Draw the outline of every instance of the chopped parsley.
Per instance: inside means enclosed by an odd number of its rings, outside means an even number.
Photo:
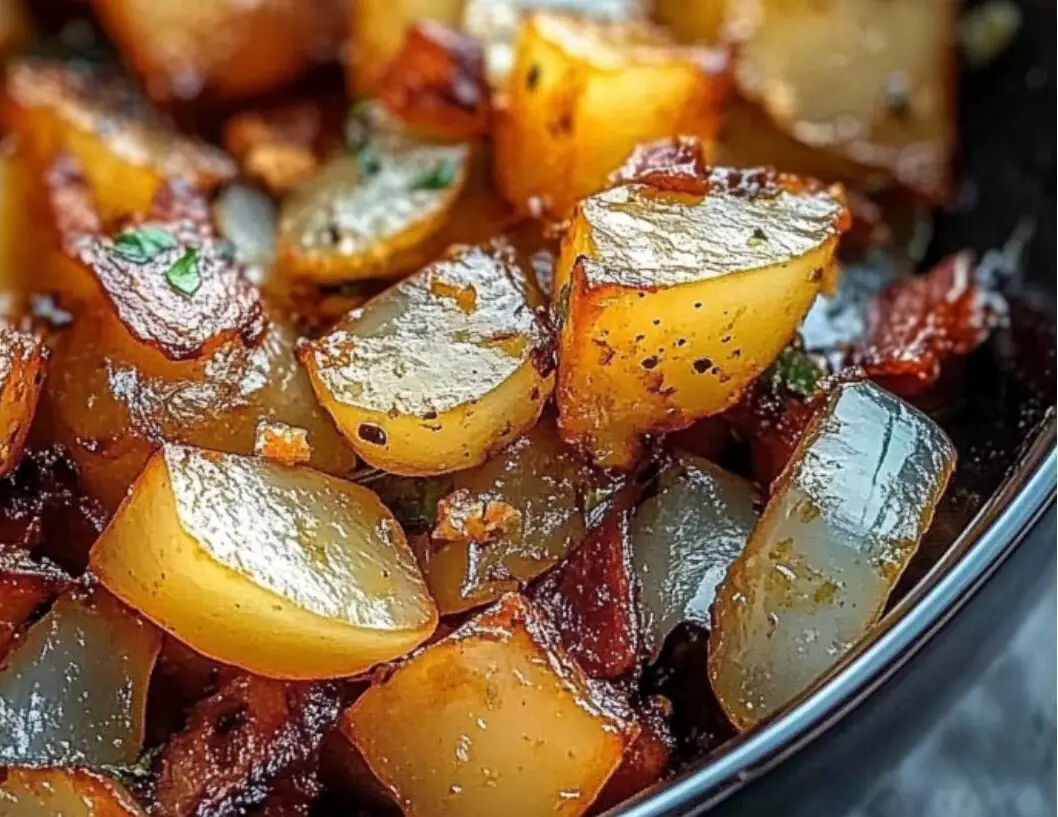
[[[202,281],[198,268],[196,248],[190,248],[166,271],[166,279],[172,288],[185,296],[191,296],[200,288]]]
[[[748,246],[755,248],[762,246],[767,243],[768,239],[767,235],[763,229],[757,226],[753,231],[747,242]]]
[[[145,225],[123,232],[115,238],[113,244],[113,252],[120,257],[138,264],[148,263],[164,251],[176,248],[179,243],[169,230],[155,226]]]
[[[457,167],[454,160],[448,159],[440,162],[431,169],[425,172],[414,180],[412,184],[412,190],[439,190],[449,187],[455,179]]]
[[[824,373],[812,358],[802,349],[790,346],[782,352],[772,367],[771,374],[773,383],[791,393],[803,397],[808,397],[813,394]]]

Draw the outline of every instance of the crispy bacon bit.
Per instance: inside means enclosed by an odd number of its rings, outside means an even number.
[[[27,550],[0,544],[0,658],[1,662],[13,636],[38,606],[73,584],[73,579],[58,568],[47,562],[38,562],[30,558]]]
[[[870,308],[865,339],[851,351],[849,364],[861,366],[868,377],[899,396],[910,399],[921,395],[937,382],[946,363],[973,350],[983,342],[1005,313],[1005,305],[997,294],[985,290],[974,279],[972,254],[964,252],[949,257],[923,276],[893,284],[880,293]]]
[[[639,736],[626,748],[622,762],[596,800],[592,808],[592,813],[599,813],[615,806],[662,779],[668,770],[674,742],[667,719],[671,705],[665,698],[655,697],[648,700],[642,711],[638,713],[636,719],[640,726]]]
[[[789,461],[813,412],[811,406],[800,397],[775,389],[772,384],[758,380],[745,394],[739,404],[723,415],[737,435],[749,444],[753,478],[765,493],[770,493],[771,486],[780,475]]]
[[[243,674],[228,683],[218,693],[196,705],[185,729],[171,740],[162,754],[155,788],[156,808],[153,813],[163,817],[235,817],[268,802],[270,795],[283,790],[292,777],[301,776],[298,786],[304,789],[306,773],[314,777],[322,741],[340,714],[341,700],[336,688],[327,684],[295,684]]]
[[[590,532],[583,543],[541,581],[533,593],[534,600],[559,632],[564,646],[588,675],[597,678],[615,678],[631,671],[637,666],[640,644],[640,629],[631,570],[629,531],[631,495],[625,490],[598,527]]]
[[[700,141],[693,137],[677,137],[670,139],[664,139],[637,146],[622,166],[610,176],[611,185],[630,183],[642,183],[662,190],[703,196],[707,190],[707,171],[704,155]]]
[[[402,50],[384,73],[379,84],[378,99],[393,113],[407,123],[451,138],[472,139],[486,136],[489,131],[491,112],[489,88],[485,75],[483,50],[480,42],[434,21],[422,21],[408,30]]]
[[[311,461],[312,452],[308,439],[308,433],[306,429],[289,425],[285,423],[261,420],[257,424],[255,435],[254,453],[258,456],[274,460],[286,465],[297,465]]]

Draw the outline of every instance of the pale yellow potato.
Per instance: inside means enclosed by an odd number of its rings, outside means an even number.
[[[409,652],[432,634],[438,615],[399,525],[374,494],[363,487],[304,468],[291,467],[257,458],[168,445],[155,454],[91,551],[90,566],[110,591],[202,654],[262,675],[286,678],[321,678],[351,675]]]
[[[602,188],[608,177],[640,142],[680,135],[697,136],[708,146],[716,136],[728,83],[726,54],[703,47],[676,45],[663,30],[641,23],[618,23],[538,12],[525,17],[516,40],[514,65],[509,88],[509,107],[498,116],[495,128],[495,173],[499,189],[516,208],[529,212],[542,208],[555,216],[567,217],[577,200]]]
[[[45,375],[48,352],[41,339],[33,335],[0,324],[0,476],[7,474],[18,462],[36,410]]]
[[[560,319],[559,372],[556,395],[563,438],[585,449],[599,464],[629,469],[640,456],[641,435],[680,429],[732,405],[745,387],[769,365],[790,340],[816,296],[833,275],[834,252],[847,215],[839,194],[791,177],[764,170],[740,172],[715,167],[705,181],[705,196],[670,193],[635,184],[617,186],[582,201],[564,240],[555,278]]]
[[[733,0],[655,0],[654,11],[654,19],[668,29],[678,41],[715,43],[720,42],[725,38],[724,25],[727,13],[727,5]]]
[[[378,81],[389,63],[401,49],[407,29],[420,20],[435,20],[455,28],[459,27],[465,0],[349,0],[351,12],[349,50],[347,58],[347,85],[352,96],[360,97],[369,96],[375,92]]]
[[[6,817],[109,817],[147,817],[134,798],[118,782],[88,769],[7,767],[0,781],[0,812]]]
[[[512,593],[445,639],[418,654],[363,694],[343,715],[339,725],[408,817],[491,817],[507,814],[578,816],[585,813],[621,760],[625,748],[637,736],[638,726],[623,719],[562,648],[557,635],[528,600]]]
[[[301,355],[319,399],[362,460],[385,471],[408,476],[426,476],[470,468],[480,464],[535,423],[553,388],[551,337],[538,300],[508,247],[461,247],[350,312],[332,331],[302,348]]]
[[[758,101],[781,128],[807,145],[836,152],[868,168],[883,170],[890,177],[930,201],[943,201],[951,189],[950,159],[955,144],[956,20],[960,5],[956,0],[792,0],[733,0],[730,28],[741,37],[735,75],[741,94]]]
[[[956,453],[951,441],[931,419],[871,382],[842,383],[828,393],[811,421],[741,554],[730,567],[713,606],[708,656],[710,682],[731,723],[744,731],[777,712],[807,690],[861,641],[881,615],[888,598],[929,526],[955,465]]]

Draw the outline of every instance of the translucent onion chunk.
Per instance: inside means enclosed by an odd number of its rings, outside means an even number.
[[[745,730],[785,706],[808,688],[860,641],[881,615],[889,595],[918,546],[954,469],[956,454],[950,439],[926,416],[870,382],[841,383],[828,393],[784,472],[746,548],[730,570],[713,609],[709,649],[709,675],[714,690],[730,721]]]
[[[410,651],[433,633],[438,614],[399,525],[374,494],[366,488],[304,468],[289,467],[267,460],[168,444],[155,454],[91,552],[91,566],[106,585],[126,602],[201,653],[262,675],[290,678],[320,678],[350,675]]]
[[[539,612],[523,597],[511,594],[445,639],[424,650],[366,692],[343,716],[340,725],[408,817],[491,817],[502,814],[583,815],[621,761],[625,749],[638,733],[638,726],[614,712],[614,702],[604,698],[567,655]]]
[[[633,560],[640,584],[640,603],[655,658],[669,633],[685,620],[708,626],[711,608],[718,588],[731,564],[742,552],[757,519],[755,504],[758,499],[757,491],[750,483],[705,459],[688,454],[682,454],[663,467],[657,479],[655,491],[639,505],[631,526]]]
[[[28,768],[10,767],[0,777],[0,813],[5,817],[145,817],[145,813],[127,791],[115,781],[89,770],[62,768]]]
[[[142,748],[147,686],[161,642],[160,631],[135,617],[106,592],[96,591],[89,595],[69,594],[62,596],[43,619],[33,625],[10,655],[0,675],[0,764],[63,765],[113,765],[134,763]]]

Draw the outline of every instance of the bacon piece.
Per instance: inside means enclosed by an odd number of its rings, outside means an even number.
[[[680,137],[658,140],[637,146],[619,169],[610,176],[611,185],[630,183],[642,183],[662,190],[703,196],[707,190],[707,170],[702,145],[696,137]]]

